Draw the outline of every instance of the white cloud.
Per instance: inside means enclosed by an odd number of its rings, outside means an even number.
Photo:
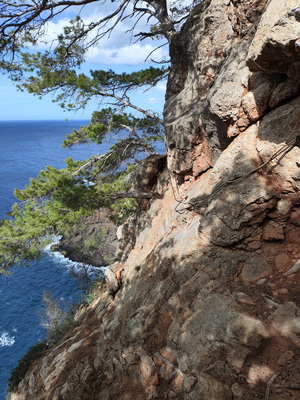
[[[144,63],[148,56],[156,61],[167,59],[168,55],[168,50],[167,46],[160,47],[165,41],[144,40],[143,42],[137,42],[131,31],[133,20],[127,20],[118,22],[110,34],[101,39],[98,45],[92,48],[87,52],[86,61],[106,65],[134,65]],[[41,42],[38,47],[42,50],[47,48],[52,41],[56,39],[57,35],[63,33],[63,28],[69,24],[69,18],[64,18],[54,22],[52,20],[48,23],[46,32],[44,38],[47,42],[47,44]],[[98,21],[103,18],[104,14],[94,11],[83,19],[86,25],[93,22]],[[144,23],[140,22],[136,27],[136,32],[147,30]],[[91,35],[88,39],[92,39]]]
[[[165,81],[161,81],[163,82],[159,82],[155,87],[159,92],[161,92],[165,93],[166,91],[166,86],[167,82]]]
[[[164,100],[163,98],[155,97],[152,97],[145,99],[145,103],[152,104],[160,104],[165,101]]]
[[[41,39],[38,43],[38,49],[41,50],[47,49],[51,43],[57,39],[57,36],[63,32],[63,28],[69,24],[69,19],[67,18],[63,18],[56,22],[51,21],[46,24],[45,28],[45,32]]]
[[[150,53],[152,53],[150,57],[158,61],[162,60],[167,57],[167,52],[162,48],[155,50],[156,47],[150,44],[144,45],[140,43],[133,44],[121,47],[103,48],[98,47],[93,49],[88,52],[87,59],[88,62],[97,62],[98,64],[115,65],[135,65],[140,64],[145,62]]]

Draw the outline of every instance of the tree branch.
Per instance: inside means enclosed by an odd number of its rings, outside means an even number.
[[[143,140],[141,139],[137,133],[135,128],[132,128],[127,125],[122,124],[121,126],[125,129],[129,131],[132,135],[132,136],[136,138],[142,147],[144,148],[147,155],[154,154],[159,154],[152,146]]]
[[[150,118],[155,119],[162,124],[163,124],[163,120],[161,119],[156,115],[150,112],[139,107],[117,95],[113,93],[109,93],[109,92],[103,89],[102,88],[103,92],[98,94],[104,97],[109,97],[114,98],[120,102],[127,107],[133,108],[134,109],[140,112]]]
[[[142,192],[133,191],[129,191],[127,192],[119,192],[111,196],[111,199],[131,198],[136,199],[150,199],[154,197],[154,194],[149,192],[150,193]]]

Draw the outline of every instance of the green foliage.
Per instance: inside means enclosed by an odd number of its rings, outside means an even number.
[[[95,294],[91,293],[88,293],[85,298],[85,301],[86,305],[90,305],[95,298]]]
[[[131,20],[133,25],[129,29],[131,35],[141,40],[148,38],[156,38],[158,34],[169,40],[180,27],[194,5],[203,0],[189,2],[189,7],[184,1],[148,0],[141,2],[133,2],[129,0],[118,1],[110,0],[111,5],[105,8],[106,1],[85,0],[84,2],[72,0],[66,2],[54,1],[45,1],[41,2],[33,1],[22,1],[16,2],[4,1],[0,3],[0,45],[2,62],[8,70],[9,64],[15,61],[21,51],[28,46],[32,47],[42,41],[46,44],[47,38],[43,38],[47,28],[47,23],[61,14],[61,19],[70,15],[67,10],[71,7],[71,13],[76,13],[77,17],[68,22],[62,33],[58,33],[51,46],[56,46],[61,49],[65,59],[72,56],[72,48],[78,46],[86,50],[96,45],[100,45],[103,38],[109,36],[116,26],[125,19]],[[102,17],[85,22],[80,16],[83,4],[95,3]],[[136,32],[139,21],[145,20],[146,32]]]
[[[2,265],[2,269],[5,270],[10,266],[18,262],[23,263],[32,259],[38,258],[40,253],[40,249],[47,244],[47,227],[51,226],[51,222],[45,218],[45,214],[40,206],[36,205],[36,208],[33,203],[24,205],[23,210],[19,204],[15,204],[12,208],[11,216],[14,218],[0,221],[0,261]]]
[[[44,305],[41,311],[41,326],[46,330],[47,336],[47,343],[49,346],[57,343],[64,335],[70,328],[72,324],[72,319],[70,311],[61,303],[59,299],[53,299],[51,293],[47,291],[44,291],[43,299]]]
[[[8,392],[12,392],[16,389],[18,385],[25,376],[33,361],[37,359],[43,352],[49,348],[47,340],[45,340],[39,343],[38,343],[31,347],[27,353],[21,358],[16,366],[12,371],[10,377],[8,381]]]
[[[39,257],[43,248],[50,242],[53,235],[61,234],[66,234],[70,229],[74,229],[77,225],[82,217],[89,214],[101,205],[101,199],[99,196],[99,188],[95,185],[87,185],[83,178],[72,177],[72,168],[60,170],[48,166],[45,170],[40,172],[36,179],[31,179],[29,184],[22,190],[16,189],[15,194],[16,198],[22,201],[13,205],[10,214],[10,219],[0,221],[0,261],[3,270],[7,270],[7,268],[16,263],[25,264],[28,260],[35,259]]]
[[[46,339],[41,342],[39,342],[30,348],[26,354],[21,358],[15,368],[11,372],[8,382],[8,392],[13,392],[24,377],[32,364],[32,363],[48,349],[52,347],[68,332],[73,325],[73,317],[69,310],[68,310],[62,305],[58,299],[53,299],[50,292],[44,291],[44,306],[41,312],[41,325],[45,328],[47,335]]]
[[[0,36],[0,47],[8,53],[13,52],[14,56],[10,63],[6,63],[4,54],[0,66],[8,71],[20,89],[41,96],[51,93],[55,95],[54,100],[66,109],[77,109],[83,107],[89,102],[103,100],[107,103],[106,108],[94,112],[90,124],[74,131],[66,137],[62,147],[70,147],[80,143],[96,143],[100,145],[112,137],[112,145],[106,153],[95,155],[88,160],[80,162],[70,158],[66,159],[66,168],[60,169],[48,166],[22,190],[16,188],[15,195],[19,202],[13,205],[9,219],[0,221],[0,273],[5,273],[14,263],[25,264],[30,260],[39,257],[43,248],[51,239],[52,235],[67,235],[69,231],[78,229],[82,220],[101,206],[108,206],[112,211],[112,218],[118,224],[124,223],[129,214],[137,210],[137,201],[130,198],[118,198],[117,193],[131,190],[130,176],[131,172],[129,165],[136,162],[146,155],[155,153],[154,142],[163,141],[162,121],[159,116],[132,104],[129,97],[131,91],[143,87],[151,87],[168,75],[168,67],[151,67],[131,73],[117,73],[111,70],[93,70],[88,75],[78,71],[84,59],[86,49],[101,38],[89,39],[89,32],[97,26],[96,22],[87,26],[79,16],[69,22],[53,45],[44,51],[34,51],[33,46],[43,39],[44,28],[42,15],[40,19],[28,19],[20,29],[20,33],[16,33],[2,21],[5,27]],[[12,21],[18,21],[20,17],[15,14],[15,7],[8,3],[0,6],[0,11],[9,9],[12,14]],[[27,4],[21,4],[22,10],[31,12]],[[52,19],[51,13],[47,13],[44,22]],[[109,19],[105,19],[98,25],[104,27]],[[25,45],[31,46],[29,52]],[[134,109],[134,113],[127,112]]]
[[[109,107],[93,113],[91,123],[87,126],[81,127],[81,130],[74,130],[73,133],[66,135],[66,139],[63,143],[63,147],[70,147],[79,143],[83,143],[94,142],[98,144],[101,144],[108,134],[113,133],[114,135],[123,134],[124,137],[124,128],[129,134],[130,132],[131,139],[134,143],[135,147],[139,146],[137,150],[147,150],[154,153],[154,148],[149,147],[149,143],[163,140],[164,136],[162,130],[162,125],[160,120],[154,117],[146,116],[139,118],[131,114],[120,111],[115,108],[111,108]]]
[[[124,170],[109,174],[101,174],[100,171],[108,171],[104,167],[105,156],[97,160],[91,159],[86,162],[76,162],[71,159],[67,159],[67,168],[59,170],[49,166],[43,171],[22,190],[15,190],[15,195],[21,202],[14,204],[11,210],[9,219],[0,221],[0,262],[3,274],[13,264],[27,264],[29,260],[40,258],[42,249],[49,243],[54,235],[67,235],[69,231],[79,229],[82,220],[85,216],[90,215],[97,209],[102,206],[111,208],[115,222],[122,223],[128,215],[136,209],[137,204],[134,200],[116,199],[115,195],[119,192],[130,191],[131,185],[129,177],[135,166],[131,166]],[[75,171],[85,165],[76,176]],[[113,157],[112,152],[108,157]]]
[[[89,288],[88,294],[87,292],[81,306],[89,306],[96,297],[96,296],[105,291],[106,291],[106,285],[105,280],[103,276],[100,276],[95,280]]]
[[[138,205],[137,201],[135,199],[125,198],[124,199],[120,199],[113,204],[112,203],[111,207],[114,212],[112,215],[111,219],[113,220],[116,225],[120,225],[124,223],[131,214],[137,209]]]
[[[123,105],[128,105],[129,101],[127,93],[138,88],[146,86],[155,86],[160,80],[165,79],[168,73],[168,69],[163,66],[159,68],[150,67],[146,69],[135,72],[118,74],[111,70],[106,71],[102,70],[91,70],[89,75],[77,72],[78,67],[82,61],[83,53],[82,55],[79,45],[75,48],[72,47],[73,56],[68,55],[66,64],[64,54],[60,47],[56,48],[53,52],[48,51],[44,53],[38,52],[34,54],[28,53],[22,53],[23,68],[24,72],[21,77],[17,72],[15,79],[20,90],[25,90],[36,95],[41,96],[51,93],[57,93],[53,101],[59,103],[61,107],[69,110],[83,108],[94,98],[101,98],[106,100],[113,99],[114,104]]]
[[[56,41],[56,46],[51,51],[47,50],[43,53],[39,51],[33,53],[32,48],[42,43],[48,45],[47,39],[43,41],[43,36],[44,30],[41,26],[38,30],[35,25],[31,27],[24,25],[25,31],[20,34],[16,33],[22,29],[17,29],[16,31],[10,30],[9,35],[0,34],[0,47],[2,51],[0,67],[8,73],[14,82],[21,82],[25,79],[26,73],[32,73],[35,69],[36,65],[40,64],[39,75],[55,69],[55,73],[51,79],[53,80],[55,76],[68,77],[68,71],[75,67],[79,67],[84,60],[83,36],[81,39],[84,29],[84,25],[82,20],[79,16],[69,21],[69,25],[64,28],[63,34],[58,35]],[[30,52],[24,51],[30,47]],[[75,44],[74,37],[78,38]],[[0,7],[0,18],[1,16],[1,5]]]
[[[107,89],[134,89],[148,85],[152,86],[154,82],[164,78],[168,70],[164,67],[158,68],[151,67],[136,72],[128,73],[124,73],[118,74],[111,70],[106,71],[100,70],[90,71],[91,75],[94,80],[94,84],[104,87]]]
[[[163,135],[161,121],[154,116],[145,114],[139,117],[115,108],[108,107],[99,111],[94,112],[90,124],[72,132],[68,135],[63,143],[63,147],[70,147],[80,143],[89,143],[94,142],[100,145],[109,137],[113,137],[113,143],[106,153],[93,156],[88,160],[82,161],[76,161],[71,158],[66,159],[66,168],[59,169],[49,166],[42,170],[35,179],[31,178],[24,190],[16,189],[14,195],[20,202],[13,205],[10,214],[10,219],[0,221],[0,273],[5,273],[12,264],[26,264],[29,260],[38,258],[44,246],[49,243],[53,235],[67,235],[69,231],[78,229],[83,218],[102,206],[109,207],[112,211],[112,218],[116,224],[122,224],[130,214],[137,209],[137,201],[130,198],[118,198],[117,193],[130,192],[131,186],[130,176],[135,166],[129,165],[136,162],[143,156],[156,153],[152,143],[163,140]],[[132,77],[136,85],[138,81],[138,77]],[[122,79],[127,80],[124,74]]]

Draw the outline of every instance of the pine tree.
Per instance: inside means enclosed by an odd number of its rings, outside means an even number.
[[[13,205],[9,219],[0,221],[0,273],[6,272],[14,263],[23,263],[40,256],[42,249],[53,235],[63,235],[74,229],[86,217],[102,206],[111,207],[116,223],[121,223],[137,207],[136,198],[139,194],[133,194],[130,179],[135,163],[145,156],[156,153],[155,143],[164,140],[163,123],[161,116],[132,103],[130,96],[131,92],[140,88],[150,88],[167,77],[169,70],[167,62],[131,73],[119,74],[111,70],[93,70],[88,74],[80,72],[80,67],[84,62],[86,52],[111,33],[118,23],[132,17],[132,36],[139,40],[165,37],[166,43],[173,38],[194,5],[193,0],[187,8],[178,1],[168,8],[166,0],[150,0],[143,2],[127,0],[111,1],[111,11],[97,21],[88,24],[79,16],[82,6],[95,3],[100,6],[110,1],[88,0],[71,0],[67,2],[59,0],[44,0],[40,2],[29,0],[25,2],[0,2],[0,68],[10,76],[19,88],[38,96],[53,94],[55,100],[63,109],[76,110],[84,107],[90,102],[98,103],[100,99],[106,107],[93,113],[90,124],[70,133],[63,142],[63,147],[70,147],[80,143],[94,142],[100,145],[112,132],[116,139],[105,154],[100,153],[87,160],[79,162],[68,158],[64,169],[58,169],[48,166],[22,190],[16,189],[15,195],[19,202]],[[45,51],[34,51],[34,47],[42,40],[48,22],[72,7],[78,6],[79,14],[70,22]],[[150,29],[145,32],[136,32],[136,25],[141,18],[146,18]]]

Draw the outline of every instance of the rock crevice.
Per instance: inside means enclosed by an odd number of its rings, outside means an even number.
[[[222,400],[285,399],[294,394],[293,385],[299,381],[300,360],[300,313],[299,292],[300,270],[297,266],[300,259],[300,148],[292,143],[299,135],[300,114],[299,40],[299,7],[296,0],[257,0],[253,1],[205,0],[194,9],[181,31],[175,35],[171,44],[172,63],[164,112],[167,143],[167,166],[155,179],[155,186],[160,188],[161,198],[152,198],[137,218],[119,230],[119,238],[126,237],[125,244],[119,246],[120,262],[111,267],[113,275],[110,289],[100,293],[78,320],[78,324],[58,345],[35,361],[13,395],[11,400],[109,400],[144,399]]]

